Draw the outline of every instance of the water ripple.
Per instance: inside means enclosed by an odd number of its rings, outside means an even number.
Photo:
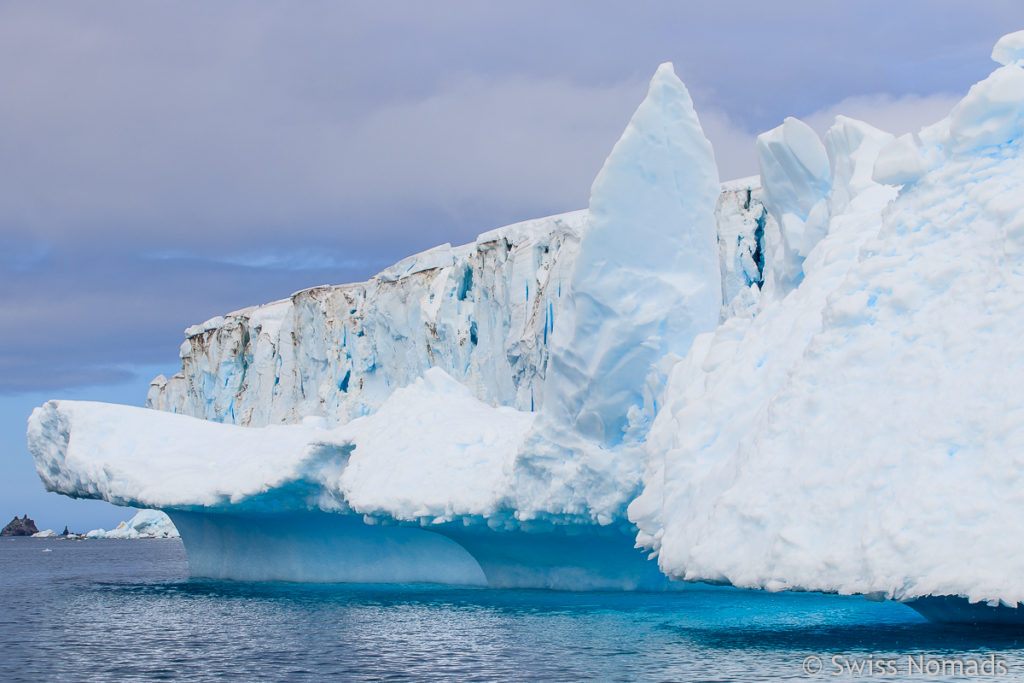
[[[384,681],[461,680],[695,680],[744,681],[805,679],[800,664],[807,655],[860,657],[914,655],[976,657],[995,652],[1016,673],[1024,672],[1021,632],[931,625],[905,606],[832,596],[771,594],[701,587],[670,594],[571,593],[448,588],[433,586],[375,586],[256,584],[189,580],[182,545],[175,540],[62,542],[36,539],[2,539],[0,553],[0,681],[380,680]]]

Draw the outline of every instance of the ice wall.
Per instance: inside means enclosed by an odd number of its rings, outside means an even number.
[[[374,412],[394,389],[409,384],[430,367],[438,367],[470,388],[476,396],[487,403],[531,410],[540,404],[550,334],[561,298],[568,293],[568,272],[587,217],[585,210],[521,223],[482,234],[473,244],[454,248],[444,245],[403,260],[364,283],[307,289],[285,300],[242,310],[189,328],[181,348],[182,372],[170,378],[159,377],[150,385],[147,406],[227,423],[253,426],[294,423],[308,416],[322,416],[337,424]]]
[[[765,275],[767,295],[771,298],[780,298],[797,286],[803,276],[802,263],[827,228],[828,212],[826,197],[832,183],[827,153],[816,133],[804,123],[789,116],[782,125],[759,136],[757,140],[758,158],[767,206],[777,225],[777,230],[769,231],[765,243],[768,267]]]
[[[630,408],[636,409],[634,431],[647,429],[661,384],[645,382],[652,366],[665,353],[685,353],[695,333],[712,329],[719,318],[749,310],[759,297],[765,264],[761,244],[774,224],[763,208],[759,178],[746,178],[720,187],[711,146],[704,136],[685,87],[666,63],[654,74],[649,91],[593,184],[590,209],[533,220],[482,233],[473,244],[456,247],[444,245],[405,259],[366,282],[306,289],[284,300],[231,313],[189,328],[180,351],[183,370],[169,379],[159,376],[150,384],[148,407],[229,423],[252,426],[294,423],[308,416],[322,416],[337,424],[374,412],[394,389],[409,384],[430,367],[441,368],[488,404],[538,412],[548,399],[557,422],[602,444],[615,445],[625,436]]]
[[[581,235],[587,230],[587,210],[507,226],[482,234],[473,244],[452,248],[443,246],[405,260],[366,282],[313,288],[295,293],[288,299],[237,311],[189,328],[181,348],[182,371],[170,378],[159,376],[150,384],[146,406],[232,424],[255,426],[294,423],[307,416],[323,416],[340,423],[373,412],[393,389],[410,383],[430,367],[441,367],[486,402],[526,410],[540,409],[551,337],[562,308]],[[756,301],[760,288],[760,246],[765,224],[774,224],[763,208],[758,177],[723,184],[716,213],[723,289],[723,317]]]
[[[1024,485],[1019,453],[1024,452],[1024,417],[1017,396],[1024,381],[1023,322],[1019,312],[1024,305],[1024,205],[1021,142],[1024,137],[1024,72],[1003,40],[1005,65],[973,88],[944,121],[898,141],[848,119],[840,119],[825,137],[830,177],[804,172],[786,174],[794,199],[782,203],[828,216],[822,234],[804,255],[799,280],[783,298],[765,298],[753,320],[734,319],[696,342],[690,354],[672,369],[665,404],[649,435],[645,492],[629,507],[643,545],[657,552],[660,568],[675,578],[723,581],[747,587],[875,594],[903,600],[942,595],[1013,605],[1024,599],[1024,559],[1014,538],[1024,515]],[[773,197],[787,197],[766,179],[766,203],[774,213]]]
[[[764,206],[764,196],[759,176],[724,182],[715,211],[715,217],[718,236],[723,307],[720,317],[721,322],[736,315],[753,316],[764,284],[766,260],[765,245],[765,234],[778,228]]]
[[[225,580],[310,582],[319,583],[432,583],[479,586],[487,585],[486,578],[479,565],[465,549],[444,536],[412,527],[367,525],[357,516],[327,513],[315,510],[285,510],[274,513],[247,514],[229,511],[212,514],[187,510],[170,510],[170,516],[182,535],[192,576]]]

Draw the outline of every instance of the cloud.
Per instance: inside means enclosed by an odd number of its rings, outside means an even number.
[[[20,358],[9,356],[0,359],[0,396],[45,390],[57,391],[78,386],[106,386],[119,384],[134,380],[138,382],[139,394],[144,396],[145,384],[151,378],[143,377],[126,367],[99,365],[88,365],[76,362],[55,365],[36,356]]]
[[[759,174],[756,156],[756,134],[749,131],[726,113],[717,109],[710,108],[706,110],[697,112],[705,135],[712,144],[720,179],[724,181]]]
[[[36,269],[44,263],[51,253],[48,245],[32,241],[27,241],[11,236],[0,235],[0,270],[6,270],[13,273],[27,273]]]
[[[585,206],[593,178],[636,107],[657,64],[670,59],[689,88],[725,179],[755,173],[754,134],[803,113],[820,129],[837,110],[895,131],[942,111],[944,93],[962,91],[993,68],[987,54],[998,35],[1024,23],[1024,5],[999,0],[971,6],[939,0],[814,4],[790,0],[764,4],[731,0],[703,4],[653,0],[634,7],[608,1],[485,3],[451,0],[443,10],[423,2],[354,3],[182,2],[169,5],[113,0],[98,6],[69,2],[0,4],[0,251],[0,387],[85,383],[123,362],[173,361],[182,329],[189,324],[313,285],[365,279],[383,265],[439,243],[469,241],[482,231],[519,220]]]
[[[847,98],[807,116],[802,119],[821,135],[833,124],[836,115],[843,115],[866,122],[880,129],[895,135],[918,131],[923,127],[944,118],[964,94],[936,93],[928,96],[914,95],[894,96],[882,93]]]
[[[144,254],[143,257],[156,261],[180,261],[232,266],[245,268],[294,271],[327,270],[363,271],[369,269],[382,269],[391,264],[389,260],[377,259],[365,259],[345,258],[328,250],[309,247],[272,250],[260,250],[223,254],[199,254],[181,250],[167,250]]]
[[[361,248],[406,239],[414,250],[435,241],[459,241],[506,222],[585,205],[591,180],[644,92],[645,80],[590,85],[549,78],[455,76],[429,93],[395,101],[363,102],[360,108],[272,83],[262,90],[247,64],[214,64],[211,70],[153,63],[153,72],[143,75],[133,59],[124,64],[94,64],[87,74],[57,73],[58,65],[39,70],[32,95],[7,101],[0,150],[18,148],[19,164],[0,167],[0,213],[8,223],[44,242],[66,244],[117,240],[119,248],[165,252],[184,244],[221,253],[243,242],[257,249],[294,239]],[[96,84],[97,70],[109,81]]]
[[[0,8],[0,88],[15,95],[0,102],[0,158],[18,160],[0,168],[0,217],[46,243],[76,243],[116,238],[122,246],[153,250],[178,248],[182,242],[223,253],[243,240],[257,248],[280,244],[283,233],[362,247],[405,238],[421,249],[430,241],[458,241],[505,221],[584,205],[592,177],[643,93],[643,85],[660,61],[673,60],[708,120],[717,112],[739,135],[774,126],[786,115],[818,110],[826,103],[876,92],[927,96],[938,88],[965,87],[984,74],[990,44],[1004,27],[1024,22],[1024,8],[998,3],[945,13],[949,20],[920,31],[920,9],[935,3],[910,2],[900,13],[881,3],[817,7],[790,1],[767,5],[733,1],[707,6],[655,1],[626,13],[616,3],[520,3],[488,7],[456,1],[444,12],[424,3],[311,3],[301,10],[269,3],[181,4],[176,10],[116,1],[89,12],[71,2]],[[732,169],[731,136],[721,136],[723,168]],[[886,23],[871,14],[871,7],[886,7]]]

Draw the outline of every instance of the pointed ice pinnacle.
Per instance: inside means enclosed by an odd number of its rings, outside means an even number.
[[[555,330],[547,379],[545,408],[553,420],[609,447],[621,442],[629,427],[626,415],[639,409],[652,419],[654,398],[643,383],[655,364],[668,353],[685,354],[697,334],[715,329],[718,322],[721,294],[714,211],[721,188],[712,148],[704,134],[686,87],[676,76],[670,63],[663,63],[652,78],[647,97],[638,108],[592,185],[589,227],[583,237],[571,282],[575,302],[574,321]]]

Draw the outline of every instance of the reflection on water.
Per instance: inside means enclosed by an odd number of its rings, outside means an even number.
[[[176,540],[74,542],[37,539],[0,540],[0,680],[324,680],[417,680],[446,677],[462,680],[760,680],[807,679],[801,665],[808,656],[821,657],[825,667],[818,677],[832,679],[831,656],[851,661],[908,656],[978,658],[993,653],[1008,666],[1012,678],[1024,678],[1024,645],[1018,631],[931,625],[903,605],[812,594],[775,594],[703,587],[667,594],[577,593],[410,586],[251,584],[188,580],[183,546]],[[922,680],[902,669],[885,680]]]

